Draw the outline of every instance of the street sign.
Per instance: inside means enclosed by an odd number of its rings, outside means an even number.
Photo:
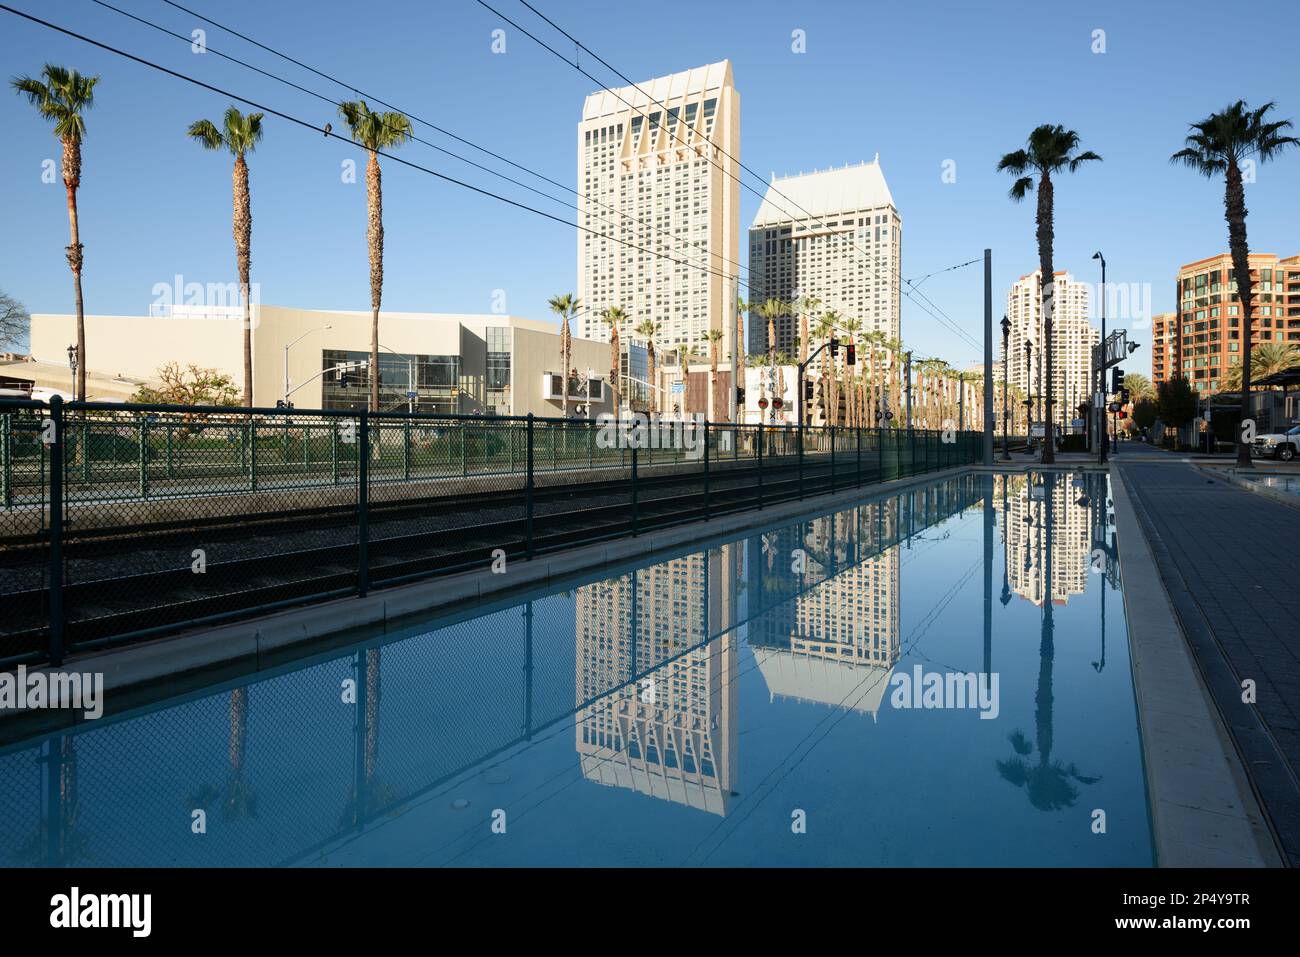
[[[685,381],[676,381],[671,384],[671,394],[678,395],[684,394],[685,390]]]
[[[408,390],[406,393],[406,397],[409,399],[414,399],[418,397],[418,392],[413,390]]]

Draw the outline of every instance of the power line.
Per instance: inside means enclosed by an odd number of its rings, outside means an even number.
[[[0,3],[0,9],[31,22],[180,80],[245,104],[263,112],[317,133],[324,132],[315,123],[167,67],[119,48],[4,4]],[[750,284],[734,276],[685,260],[666,255],[614,236],[566,220],[556,215],[456,178],[384,150],[374,150],[375,154],[436,178],[514,207],[601,238],[609,239],[622,245],[658,258],[666,258],[676,264],[693,268],[725,280],[735,280],[749,290]],[[337,140],[362,149],[366,147],[348,138],[332,131],[324,133],[326,138]],[[590,314],[591,310],[577,315]]]
[[[256,39],[240,31],[197,12],[174,0],[163,0],[167,5],[182,11],[259,48],[299,67],[352,91],[359,96],[365,96],[380,104],[403,113],[415,121],[453,139],[454,139],[512,166],[553,185],[572,193],[581,200],[597,205],[615,212],[626,219],[631,220],[648,229],[654,229],[662,234],[670,236],[674,243],[678,243],[684,241],[672,236],[668,230],[655,226],[625,212],[611,205],[603,203],[572,188],[564,185],[530,168],[515,162],[499,154],[439,126],[378,97],[364,92],[357,87],[329,73],[325,72]],[[415,136],[416,140],[479,169],[502,178],[507,181],[545,197],[550,200],[566,206],[581,215],[583,210],[572,204],[535,189],[496,171],[475,163],[459,155]],[[925,313],[944,325],[956,334],[967,340],[973,346],[979,349],[979,344],[965,332],[933,302],[927,299],[932,309],[928,308],[917,300],[909,295],[915,305]],[[488,9],[500,16],[513,26],[519,29],[532,39],[569,65],[577,69],[596,83],[601,83],[598,79],[585,71],[576,60],[571,62],[548,45],[486,4],[482,4]],[[555,24],[529,4],[525,3],[527,7],[566,36],[575,43],[575,49],[586,49],[600,62],[626,80],[627,78],[601,58],[596,55],[577,40]],[[729,265],[735,266],[737,270],[749,272],[742,264],[715,251],[711,251],[702,243],[685,240],[686,244],[699,249],[707,255],[717,256],[723,262]],[[271,77],[312,95],[330,102],[335,102],[316,93],[261,69],[245,64],[241,61],[234,60],[242,65],[248,66],[258,72]],[[729,171],[723,169],[723,172],[735,179],[741,185],[758,195],[762,196]],[[755,289],[751,284],[740,279],[738,273],[736,276],[723,278],[733,278],[751,292]],[[597,213],[596,218],[614,228],[619,228]],[[874,277],[878,279],[883,277],[868,265],[869,270]],[[806,314],[792,311],[792,318]],[[721,153],[734,160],[725,150],[718,148]],[[109,6],[102,0],[91,0],[102,5]],[[710,163],[721,170],[723,168],[710,159]],[[753,175],[757,176],[743,164],[739,164]],[[680,135],[674,132],[674,137],[682,142]],[[180,37],[183,41],[190,42],[190,38]],[[691,265],[674,260],[678,265]],[[737,351],[740,351],[740,347],[737,343]],[[660,247],[665,245],[660,240]],[[900,290],[906,295],[907,290]],[[631,84],[639,90],[635,83]],[[717,275],[717,273],[711,271],[711,274]],[[781,211],[790,215],[786,210]],[[785,196],[778,191],[778,195]],[[141,19],[136,16],[132,19]],[[802,211],[809,215],[807,210]],[[854,245],[860,251],[864,251]],[[701,268],[707,269],[707,265]],[[234,58],[225,57],[229,60]],[[936,310],[941,314],[936,314]],[[642,249],[641,251],[650,251]]]
[[[4,4],[0,4],[0,9],[32,22],[181,80],[237,101],[317,133],[322,132],[321,128],[306,120],[185,74]],[[376,155],[517,208],[620,244],[655,257],[666,258],[677,264],[699,269],[719,278],[730,280],[736,277],[650,250],[631,242],[568,221],[556,215],[456,178],[383,150],[368,151]],[[361,149],[367,149],[363,145],[332,131],[325,133],[326,138],[335,139]]]
[[[460,161],[474,168],[490,174],[561,205],[580,213],[583,211],[577,206],[484,165],[476,162],[416,135],[411,135],[413,140]],[[337,107],[341,105],[340,102],[276,74],[211,47],[205,45],[206,51],[311,96]],[[188,44],[193,43],[192,38],[172,31],[154,22],[121,9],[103,0],[90,0],[96,4]],[[541,179],[552,182],[546,177],[519,164],[513,162],[471,142],[418,119],[414,117],[419,122],[493,156],[498,158]],[[626,218],[635,218],[622,211],[596,200],[590,199],[572,188],[560,186],[579,197],[595,204],[619,213]],[[670,237],[676,243],[677,239],[665,229],[636,220],[638,222]],[[244,39],[244,36],[213,21],[200,17],[210,24]],[[596,219],[614,228],[618,228],[614,223],[596,213]],[[247,41],[265,49],[270,49],[252,39]],[[387,106],[391,105],[372,97],[376,103]],[[722,257],[725,262],[731,263],[742,269],[739,264]],[[295,63],[300,62],[286,57]],[[341,81],[333,80],[343,86]],[[661,246],[666,245],[660,241]]]
[[[653,97],[627,76],[584,44],[579,39],[557,24],[526,0],[519,0],[520,3],[574,44],[577,49],[583,50],[646,98],[649,103],[666,109],[666,105]],[[474,0],[518,30],[558,58],[575,69],[648,120],[648,114],[582,68],[576,61],[571,61],[523,27],[483,0]],[[823,220],[797,204],[773,185],[768,183],[768,189],[801,211],[807,219],[825,229],[829,229]],[[744,182],[740,177],[716,162],[710,157],[706,157],[712,165],[763,200],[767,197]],[[756,179],[762,181],[762,176],[721,147],[715,147],[717,151]],[[871,255],[850,238],[850,244],[865,256],[868,262],[867,268],[876,279],[884,278],[870,266]],[[979,344],[949,319],[946,325],[977,348]],[[669,129],[673,138],[684,145],[690,146],[675,129]],[[940,322],[945,321],[922,305],[922,310]],[[792,219],[799,218],[774,203],[778,210]],[[900,290],[906,296],[913,298],[907,290]]]

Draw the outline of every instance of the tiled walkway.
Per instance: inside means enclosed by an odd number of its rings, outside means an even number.
[[[1178,461],[1134,461],[1118,463],[1138,505],[1138,513],[1174,608],[1212,694],[1231,731],[1286,854],[1294,866],[1300,866],[1300,787],[1296,784],[1300,762],[1300,560],[1300,509],[1259,497]],[[1254,704],[1242,703],[1242,683],[1253,680],[1258,698]]]

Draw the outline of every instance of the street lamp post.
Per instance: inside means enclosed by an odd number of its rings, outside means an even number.
[[[408,413],[413,414],[414,410],[414,403],[415,399],[413,393],[415,393],[413,367],[414,361],[413,357],[398,353],[390,348],[381,344],[379,347],[389,352],[394,355],[407,360],[408,370],[408,387],[407,391]]]
[[[283,371],[284,392],[283,400],[287,408],[291,382],[289,375],[289,350],[295,344],[313,333],[330,329],[333,325],[325,324],[325,325],[309,330],[284,346]]]
[[[1001,322],[1002,334],[1003,394],[1003,424],[1002,460],[1010,461],[1008,430],[1008,358],[1010,323],[1005,313]]]
[[[1102,362],[1097,369],[1097,394],[1103,394],[1105,381],[1104,353],[1106,337],[1106,262],[1102,252],[1096,251],[1092,258],[1100,261],[1102,278],[1100,296],[1100,311],[1102,354]],[[1105,464],[1109,441],[1104,408],[1100,407],[1105,403],[1094,403],[1099,406],[1097,410],[1097,425],[1099,453],[1098,464]]]
[[[1026,427],[1027,435],[1027,445],[1032,452],[1032,439],[1034,408],[1034,396],[1032,387],[1033,381],[1033,373],[1032,342],[1027,339],[1025,343],[1026,365],[1026,381],[1028,386],[1026,399],[1027,417]]]

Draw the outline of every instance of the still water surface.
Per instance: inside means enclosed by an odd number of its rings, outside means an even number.
[[[1104,474],[1034,473],[1016,476],[964,476],[700,549],[463,615],[414,624],[326,656],[12,746],[0,751],[0,864],[159,865],[1151,865],[1152,846],[1120,586]]]

